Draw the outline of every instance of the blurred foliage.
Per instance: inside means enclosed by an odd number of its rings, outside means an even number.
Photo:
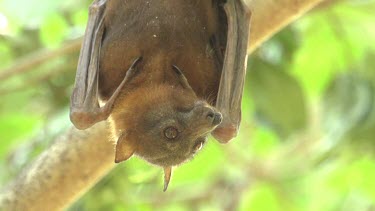
[[[226,145],[220,145],[212,139],[200,154],[192,161],[176,168],[168,192],[162,193],[162,171],[137,158],[121,164],[72,206],[70,210],[265,210],[375,210],[375,6],[375,1],[348,0],[322,5],[276,35],[251,55],[243,104],[243,121],[239,137]],[[78,51],[60,53],[60,49],[82,36],[87,19],[87,7],[91,1],[50,0],[1,0],[0,5],[0,122],[0,185],[3,186],[10,181],[39,154],[50,145],[53,139],[71,126],[68,117],[68,104],[74,78]],[[12,75],[6,74],[15,70],[15,65],[57,51],[59,55]]]

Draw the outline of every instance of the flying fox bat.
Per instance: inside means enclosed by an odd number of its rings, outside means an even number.
[[[94,0],[89,11],[89,18],[79,58],[74,90],[71,99],[70,119],[78,129],[86,129],[98,122],[109,119],[113,135],[117,138],[115,157],[115,163],[125,161],[133,155],[137,155],[149,162],[164,167],[164,190],[166,190],[171,176],[172,167],[180,164],[191,158],[204,145],[207,135],[211,133],[220,143],[226,143],[237,135],[241,118],[241,102],[246,70],[247,50],[250,22],[250,12],[242,0]]]

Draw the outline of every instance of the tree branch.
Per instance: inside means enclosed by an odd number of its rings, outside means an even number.
[[[99,179],[105,175],[114,165],[114,149],[113,144],[109,142],[109,133],[106,127],[106,123],[100,123],[89,129],[84,131],[80,131],[72,128],[54,142],[51,147],[39,156],[30,167],[24,170],[14,183],[10,184],[4,191],[0,193],[0,210],[54,210],[63,208],[80,196]]]
[[[62,209],[67,206],[79,197],[109,171],[114,167],[114,160],[113,144],[109,143],[110,136],[105,124],[101,123],[90,129],[85,131],[80,131],[75,129],[71,129],[59,139],[46,151],[8,187],[0,194],[0,210],[55,210]],[[283,27],[299,17],[321,1],[321,0],[251,0],[247,1],[253,12],[252,21],[251,43],[249,45],[249,52],[253,50]]]
[[[268,39],[275,33],[319,3],[323,1],[332,4],[338,0],[305,0],[301,1],[295,0],[280,0],[281,3],[274,3],[267,0],[262,1],[260,0],[245,0],[254,13],[252,19],[252,27],[250,43],[248,44],[249,52],[254,51],[262,43]],[[22,58],[15,62],[14,65],[0,71],[0,81],[8,79],[8,78],[31,70],[37,66],[57,57],[69,54],[74,52],[78,52],[80,48],[82,40],[82,37],[64,44],[62,48],[54,50],[40,50]]]
[[[82,42],[82,38],[79,38],[64,44],[61,48],[53,50],[46,49],[40,50],[20,59],[14,63],[14,65],[0,71],[0,81],[6,80],[11,77],[28,71],[52,59],[78,51],[80,47]]]
[[[252,11],[252,23],[250,37],[250,43],[248,43],[249,52],[253,51],[257,48],[264,42],[277,32],[301,16],[324,0],[279,0],[275,1],[269,0],[245,0]]]

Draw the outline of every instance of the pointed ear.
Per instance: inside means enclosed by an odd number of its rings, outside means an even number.
[[[163,191],[165,192],[167,190],[170,180],[172,172],[172,167],[164,167],[164,187]]]
[[[118,140],[116,144],[115,161],[115,163],[119,163],[128,160],[134,153],[136,148],[134,142],[127,138],[127,137],[126,133],[123,133]]]

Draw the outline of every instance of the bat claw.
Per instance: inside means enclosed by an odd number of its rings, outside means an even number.
[[[135,76],[137,73],[136,69],[135,68],[135,67],[138,63],[142,61],[143,57],[138,57],[138,58],[134,60],[134,61],[128,70],[125,77],[127,78],[131,78]]]

